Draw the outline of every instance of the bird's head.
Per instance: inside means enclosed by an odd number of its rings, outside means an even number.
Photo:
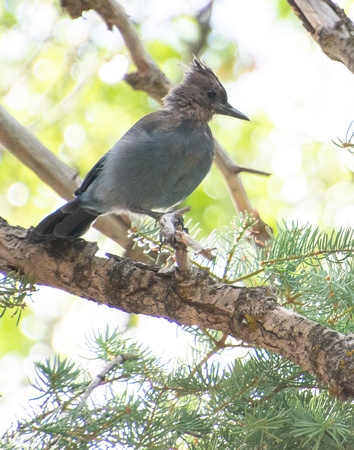
[[[164,104],[167,109],[180,111],[182,114],[186,114],[189,120],[194,120],[204,122],[208,122],[214,114],[219,114],[233,117],[244,120],[249,120],[247,116],[231,106],[228,102],[226,90],[213,72],[207,65],[196,58],[194,58],[193,62],[187,71],[181,83],[172,89],[168,95],[164,98]]]

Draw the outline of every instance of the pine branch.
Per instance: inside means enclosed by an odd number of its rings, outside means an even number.
[[[27,230],[17,227],[12,227],[2,220],[0,228],[0,270],[5,273],[15,270],[32,275],[36,283],[55,287],[79,296],[129,312],[160,317],[185,325],[196,325],[221,331],[254,345],[273,350],[300,365],[303,369],[315,374],[320,382],[329,385],[332,394],[343,400],[354,396],[354,361],[353,356],[354,336],[341,334],[277,305],[275,297],[269,289],[262,287],[249,288],[226,285],[212,280],[206,273],[198,272],[193,279],[180,280],[172,274],[159,274],[160,267],[147,265],[118,257],[104,258],[96,257],[97,245],[80,239],[73,241],[55,241],[35,245],[26,240]]]
[[[338,232],[334,231],[329,235],[318,228],[313,229],[311,226],[299,226],[294,222],[290,230],[285,224],[277,227],[279,233],[276,239],[273,239],[268,248],[260,252],[260,257],[262,260],[261,265],[272,265],[288,261],[302,261],[308,259],[319,259],[328,255],[338,254],[343,253],[342,260],[354,254],[354,232],[353,228],[349,227],[345,229],[343,228]]]
[[[114,448],[118,445],[131,448],[179,448],[184,445],[191,449],[202,448],[209,449],[217,428],[217,439],[213,448],[227,449],[243,447],[245,442],[253,448],[273,444],[277,448],[283,447],[289,442],[297,448],[305,448],[304,441],[321,448],[333,448],[333,442],[340,448],[349,448],[354,440],[349,433],[352,415],[350,404],[339,404],[325,393],[319,394],[315,391],[315,379],[288,361],[271,352],[254,350],[245,358],[240,358],[233,364],[224,365],[218,360],[208,363],[192,372],[195,358],[188,365],[180,364],[175,370],[166,365],[162,367],[157,358],[151,357],[151,351],[142,349],[130,340],[123,339],[117,329],[111,333],[107,330],[104,335],[95,336],[88,341],[88,348],[99,358],[105,361],[113,354],[134,354],[138,358],[126,361],[112,370],[116,373],[107,376],[104,382],[107,386],[78,414],[77,397],[87,389],[87,375],[84,368],[56,357],[53,362],[37,363],[37,378],[34,385],[40,393],[40,398],[32,403],[31,419],[19,419],[12,429],[7,432],[2,441],[4,450],[22,450],[29,441],[33,448],[65,448],[100,449],[103,443],[109,448]],[[196,343],[203,347],[207,338],[212,346],[221,334],[211,331],[204,333],[198,328],[188,330],[195,335]],[[127,394],[135,385],[134,394]],[[321,435],[321,428],[330,432]],[[126,384],[127,390],[121,389]]]
[[[9,310],[14,310],[12,317],[17,316],[17,325],[19,322],[22,312],[26,307],[25,298],[36,290],[33,284],[33,280],[29,277],[25,275],[19,276],[15,273],[9,272],[8,275],[1,276],[0,279],[0,318]]]

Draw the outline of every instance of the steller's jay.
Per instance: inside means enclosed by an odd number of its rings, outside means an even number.
[[[250,120],[229,104],[226,91],[214,73],[207,65],[195,58],[181,83],[172,89],[163,100],[163,108],[147,115],[137,122],[96,164],[89,172],[81,185],[75,192],[75,198],[44,219],[36,226],[31,234],[31,238],[38,240],[58,238],[66,239],[79,237],[85,233],[98,216],[110,213],[118,213],[130,212],[149,215],[157,219],[161,214],[153,210],[165,210],[181,202],[195,190],[210,170],[214,154],[214,144],[212,134],[208,124],[214,114],[221,114],[245,120]]]

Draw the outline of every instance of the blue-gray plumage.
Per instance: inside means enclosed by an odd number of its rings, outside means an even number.
[[[195,190],[210,170],[214,154],[214,146],[212,134],[208,124],[214,114],[221,114],[247,120],[247,117],[228,104],[226,91],[210,68],[196,58],[182,81],[165,97],[163,109],[149,114],[138,121],[88,173],[81,186],[75,193],[75,198],[44,219],[33,229],[32,236],[35,240],[51,238],[75,238],[83,235],[97,217],[104,214],[130,212],[145,214],[157,217],[155,210],[165,210],[181,202]]]

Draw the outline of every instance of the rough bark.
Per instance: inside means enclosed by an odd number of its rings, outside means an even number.
[[[313,39],[321,48],[326,55],[333,60],[341,62],[354,74],[354,24],[339,6],[330,0],[288,0],[289,5],[300,20]]]
[[[54,241],[43,244],[31,244],[26,237],[27,229],[9,226],[3,219],[0,223],[0,270],[5,273],[16,271],[33,276],[36,283],[51,286],[90,300],[132,313],[163,317],[178,324],[195,325],[222,331],[253,345],[272,350],[300,365],[303,369],[316,375],[320,383],[328,385],[332,394],[343,401],[354,396],[354,335],[344,335],[279,306],[273,293],[264,287],[250,288],[226,285],[211,279],[206,273],[199,270],[192,279],[182,280],[173,273],[162,272],[159,266],[148,265],[124,258],[114,257],[101,258],[95,256],[97,245],[80,239],[73,241]]]

